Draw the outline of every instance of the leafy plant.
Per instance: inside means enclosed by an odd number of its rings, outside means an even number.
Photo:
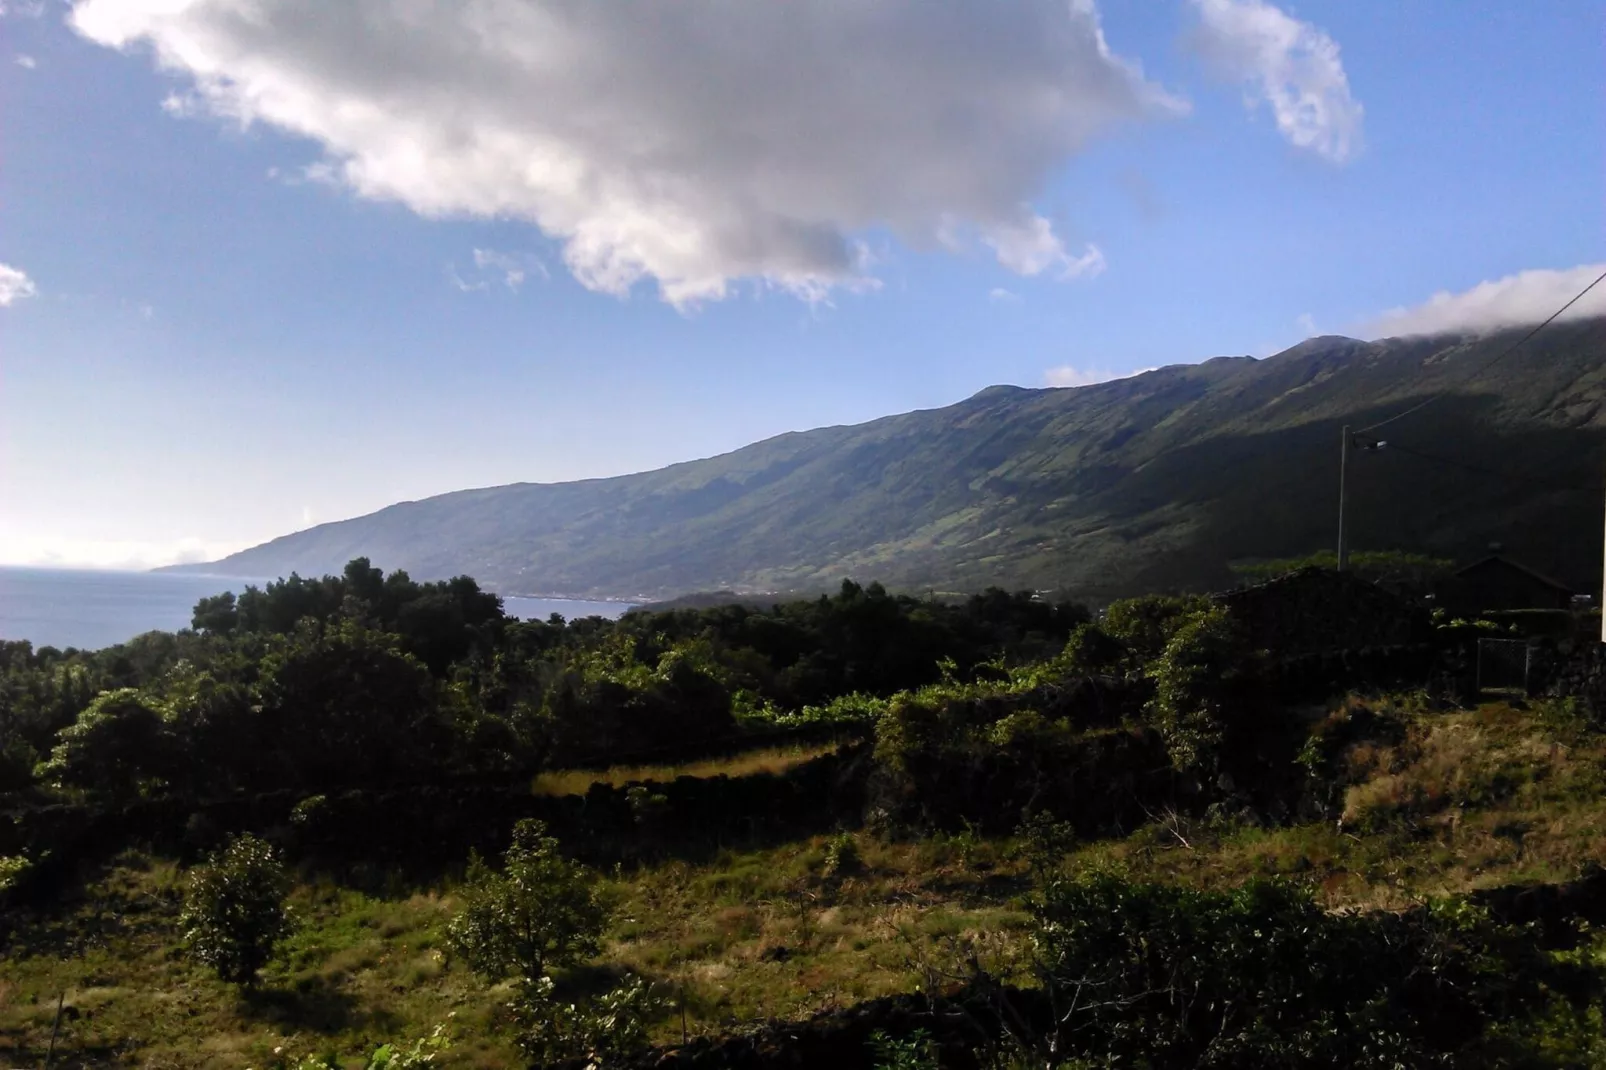
[[[1253,881],[1228,893],[1133,881],[1102,871],[1050,883],[1033,904],[1037,966],[1043,984],[1060,1010],[1061,1038],[1079,1054],[1152,1067],[1408,1067],[1461,1064],[1500,1022],[1533,1014],[1551,1004],[1553,990],[1577,990],[1577,969],[1555,964],[1533,946],[1532,933],[1493,923],[1485,912],[1460,901],[1443,901],[1402,914],[1337,914],[1324,910],[1305,890],[1282,882]]]
[[[895,1037],[882,1030],[876,1030],[870,1035],[868,1043],[875,1058],[875,1070],[937,1070],[938,1064],[936,1046],[928,1031],[920,1028],[903,1037]]]
[[[1027,817],[1016,831],[1021,856],[1025,859],[1030,873],[1040,880],[1057,869],[1076,845],[1078,840],[1074,825],[1059,821],[1049,811],[1039,811]]]
[[[437,1024],[429,1036],[417,1039],[408,1047],[395,1042],[385,1043],[374,1049],[363,1065],[365,1070],[410,1070],[437,1064],[437,1059],[452,1047],[452,1038],[445,1024]],[[294,1063],[292,1070],[343,1070],[344,1065],[339,1058],[332,1055],[307,1056]]]
[[[554,980],[543,976],[523,985],[510,1007],[519,1027],[517,1038],[520,1048],[534,1066],[584,1058],[592,1067],[607,1067],[647,1046],[647,1024],[662,1006],[645,980],[632,975],[598,997],[571,1003],[557,998]]]
[[[1215,773],[1225,733],[1222,681],[1231,675],[1236,651],[1231,619],[1224,607],[1213,605],[1189,614],[1175,627],[1160,654],[1146,669],[1156,691],[1146,709],[1167,746],[1174,767],[1208,777]]]
[[[25,856],[6,856],[0,855],[0,893],[4,893],[17,884],[25,872],[30,868],[31,864]]]
[[[638,828],[646,833],[656,832],[662,825],[669,812],[668,796],[660,793],[654,793],[645,785],[638,784],[630,786],[626,791],[627,802],[631,811],[633,821]]]
[[[544,978],[551,969],[571,965],[597,953],[609,911],[596,895],[594,877],[587,869],[561,855],[557,839],[549,836],[542,822],[528,818],[517,823],[500,873],[487,866],[477,855],[472,857],[463,892],[464,908],[448,925],[449,945],[480,975],[495,982],[512,976],[532,983]]]
[[[857,843],[852,834],[845,830],[831,837],[825,844],[824,875],[837,877],[850,875],[859,872],[863,866]]]
[[[267,843],[246,833],[233,840],[211,863],[193,872],[180,921],[184,941],[193,957],[215,970],[223,981],[245,985],[254,985],[258,971],[271,959],[276,944],[290,931],[291,921],[285,903],[290,881],[276,851]]]

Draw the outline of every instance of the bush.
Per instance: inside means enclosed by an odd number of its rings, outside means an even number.
[[[1224,607],[1212,605],[1188,615],[1172,632],[1161,653],[1146,669],[1155,686],[1155,693],[1146,710],[1161,736],[1176,768],[1206,778],[1215,776],[1226,734],[1224,694],[1234,672],[1238,652],[1230,617]]]
[[[573,1004],[557,999],[553,979],[544,976],[522,986],[520,995],[509,1005],[519,1026],[517,1042],[532,1065],[544,1066],[571,1060],[585,1060],[590,1067],[608,1067],[647,1047],[647,1023],[660,1006],[644,979],[630,976],[602,995]]]
[[[0,855],[0,894],[5,893],[20,882],[30,867],[30,861],[24,856],[8,856]]]
[[[850,832],[842,831],[830,838],[825,845],[824,872],[827,877],[838,877],[851,875],[861,871],[863,865],[856,841]]]
[[[1150,661],[1160,656],[1179,627],[1191,617],[1209,608],[1211,604],[1208,599],[1196,596],[1147,595],[1113,602],[1106,610],[1102,622],[1102,630],[1126,652],[1125,667],[1130,670],[1140,670]]]
[[[868,1043],[875,1058],[875,1070],[937,1070],[939,1065],[937,1048],[928,1031],[917,1028],[906,1037],[896,1038],[881,1030],[876,1030],[870,1035]]]
[[[1089,623],[1080,625],[1073,631],[1056,662],[1066,675],[1081,676],[1115,673],[1121,670],[1126,648],[1124,644],[1099,625]]]
[[[1576,977],[1535,949],[1530,932],[1494,924],[1482,910],[1451,900],[1402,914],[1330,914],[1297,886],[1261,880],[1229,892],[1207,892],[1097,873],[1051,882],[1033,903],[1037,967],[1045,987],[1061,1009],[1061,1035],[1076,1053],[1151,1067],[1412,1067],[1434,1065],[1508,1065],[1484,1043],[1505,1021],[1531,1016],[1551,1002],[1547,988],[1576,988]]]
[[[472,857],[463,892],[465,907],[448,925],[448,940],[453,950],[487,980],[498,981],[514,976],[529,984],[544,978],[551,969],[569,966],[597,953],[609,912],[595,894],[594,879],[588,870],[564,857],[542,822],[528,818],[517,823],[502,872],[493,871],[476,855]]]
[[[417,1039],[409,1046],[393,1043],[386,1043],[376,1047],[363,1064],[364,1070],[407,1070],[436,1064],[438,1056],[448,1051],[452,1045],[452,1039],[445,1025],[437,1025],[429,1036]],[[293,1070],[341,1070],[346,1065],[336,1056],[331,1054],[322,1056],[308,1056],[293,1064]]]
[[[210,864],[193,872],[180,921],[184,941],[194,958],[213,968],[224,982],[253,985],[260,969],[270,960],[275,946],[290,930],[290,918],[284,902],[289,889],[289,877],[271,845],[246,833],[235,840]]]
[[[1016,831],[1019,852],[1026,862],[1030,873],[1036,878],[1042,879],[1057,871],[1076,846],[1078,839],[1073,824],[1059,821],[1049,811],[1039,811],[1025,818]]]

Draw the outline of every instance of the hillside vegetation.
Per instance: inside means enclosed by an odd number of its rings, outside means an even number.
[[[1598,586],[1599,475],[1606,458],[1606,320],[1555,325],[1483,376],[1468,376],[1518,336],[1510,331],[1479,338],[1313,339],[1268,359],[1222,358],[1077,389],[990,388],[954,406],[776,437],[721,456],[634,475],[553,485],[523,484],[451,493],[300,532],[191,570],[260,577],[331,572],[358,555],[429,579],[467,573],[504,592],[663,598],[698,590],[774,591],[830,589],[844,576],[873,574],[895,588],[973,590],[989,585],[1068,590],[1095,600],[1156,589],[1216,589],[1227,585],[1233,561],[1300,556],[1333,542],[1340,425],[1364,425],[1449,387],[1451,395],[1387,430],[1397,449],[1357,455],[1351,491],[1353,545],[1465,559],[1496,539],[1529,564],[1586,590]]]
[[[995,590],[952,605],[894,597],[876,584],[759,611],[738,606],[576,621],[514,622],[469,578],[422,585],[355,560],[339,575],[202,600],[192,629],[96,652],[0,647],[0,1057],[16,1065],[313,1068],[568,1065],[930,1070],[984,1067],[1604,1067],[1606,787],[1606,719],[1596,698],[1480,697],[1470,675],[1476,640],[1512,625],[1438,619],[1358,579],[1310,569],[1224,598],[1148,597],[1115,602],[1101,615]],[[1589,664],[1596,622],[1547,617],[1541,665]]]

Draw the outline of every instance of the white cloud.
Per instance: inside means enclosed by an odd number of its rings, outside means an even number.
[[[0,0],[0,17],[9,17],[38,18],[43,16],[46,9],[46,3],[42,0]]]
[[[1534,269],[1479,284],[1459,294],[1441,290],[1420,306],[1389,310],[1362,329],[1368,338],[1457,332],[1476,333],[1507,326],[1543,322],[1606,270],[1606,262],[1560,270]],[[1561,315],[1560,320],[1606,315],[1606,282],[1601,283]]]
[[[1102,251],[1090,242],[1080,257],[1071,257],[1048,220],[1039,215],[1024,213],[1021,221],[986,228],[982,233],[982,240],[994,249],[1001,265],[1021,275],[1033,276],[1053,268],[1060,279],[1092,278],[1102,273],[1106,265]]]
[[[0,307],[8,307],[17,302],[37,295],[37,287],[24,271],[0,262]]]
[[[1065,365],[1049,369],[1045,372],[1044,385],[1051,387],[1083,387],[1116,380],[1131,378],[1157,369],[1146,368],[1125,372],[1119,372],[1097,369],[1080,369],[1070,365]]]
[[[1016,271],[1092,275],[1103,260],[1092,250],[1073,258],[1028,203],[1068,158],[1114,125],[1187,109],[1106,47],[1093,0],[1023,0],[1010,4],[934,4],[926,0],[734,4],[700,0],[654,5],[543,0],[341,0],[75,0],[71,22],[85,37],[121,49],[148,42],[162,67],[188,76],[191,97],[217,116],[272,125],[321,144],[330,173],[362,197],[400,201],[423,215],[527,219],[562,242],[567,266],[586,287],[620,295],[645,278],[679,306],[724,297],[736,279],[752,278],[817,299],[839,285],[864,285],[863,233],[883,228],[917,247],[941,242],[946,225],[957,219]]]
[[[447,264],[447,274],[450,281],[458,290],[465,292],[486,291],[499,284],[516,293],[532,272],[544,280],[550,279],[550,273],[539,257],[528,253],[506,253],[491,249],[473,248],[472,253],[472,268],[467,269],[467,277],[453,264]]]
[[[14,60],[17,66],[30,70],[36,69],[38,65],[35,58],[26,54],[17,54]]]
[[[1351,93],[1337,43],[1323,30],[1294,18],[1264,0],[1192,0],[1202,20],[1194,38],[1205,59],[1226,76],[1252,84],[1251,105],[1262,100],[1271,106],[1279,130],[1290,143],[1341,163],[1360,149],[1363,108]]]
[[[529,254],[499,252],[495,250],[476,248],[472,251],[475,268],[501,274],[504,286],[516,292],[526,279],[528,273],[532,271],[544,280],[551,278],[547,269],[539,258]]]
[[[996,287],[989,292],[989,301],[996,304],[1022,304],[1023,298],[1018,294],[1003,287]]]
[[[1317,336],[1319,332],[1313,317],[1310,313],[1304,313],[1296,318],[1296,325],[1306,338]]]

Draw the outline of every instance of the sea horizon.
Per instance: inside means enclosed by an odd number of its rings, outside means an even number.
[[[179,631],[190,627],[194,606],[200,599],[227,592],[239,593],[249,586],[261,586],[276,579],[193,572],[179,573],[140,569],[74,568],[51,565],[0,565],[0,640],[30,642],[36,647],[99,649],[123,643],[149,631]],[[547,620],[554,612],[568,619],[596,616],[616,618],[637,604],[623,600],[527,596],[497,592],[508,615],[524,620]]]

